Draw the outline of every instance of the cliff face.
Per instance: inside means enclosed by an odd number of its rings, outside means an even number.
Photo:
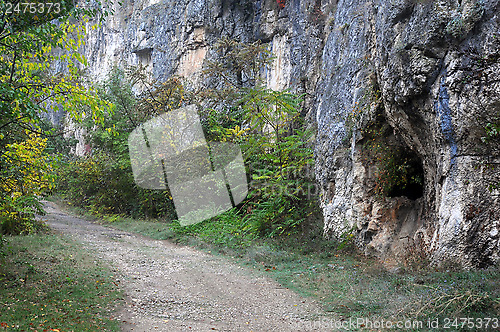
[[[498,260],[499,248],[498,231],[500,215],[498,191],[490,188],[490,184],[499,182],[498,165],[498,141],[485,145],[480,138],[485,136],[484,125],[498,115],[500,103],[498,73],[500,69],[499,2],[411,1],[340,1],[335,15],[337,30],[329,34],[323,57],[323,74],[318,85],[317,121],[319,129],[317,147],[318,152],[317,177],[324,193],[322,201],[325,218],[325,234],[335,236],[352,227],[358,232],[357,242],[366,251],[382,256],[392,253],[401,256],[409,250],[427,250],[436,261],[452,260],[467,266],[487,266]],[[405,188],[392,188],[394,198],[376,194],[384,167],[394,169],[405,167],[412,172],[400,173],[422,178]],[[391,146],[389,158],[383,146]]]
[[[325,223],[325,235],[334,238],[352,231],[360,248],[383,259],[402,258],[409,251],[422,250],[431,253],[435,262],[454,261],[466,266],[485,267],[499,260],[500,203],[498,190],[490,187],[500,182],[498,167],[500,156],[498,140],[483,143],[486,123],[498,121],[500,109],[500,1],[450,0],[437,1],[423,0],[295,0],[227,1],[223,0],[135,1],[127,0],[101,28],[89,32],[84,51],[89,61],[89,70],[93,76],[102,78],[114,64],[143,64],[148,66],[156,78],[164,79],[174,74],[187,77],[196,82],[204,60],[211,57],[210,46],[222,36],[245,41],[264,40],[276,56],[275,67],[267,74],[268,86],[277,89],[290,88],[299,93],[306,93],[305,109],[311,122],[318,127],[316,147],[316,173]]]
[[[252,1],[248,0],[230,1],[225,0],[135,1],[123,1],[123,6],[114,6],[114,13],[101,28],[89,32],[84,50],[90,65],[90,75],[101,78],[115,65],[136,65],[140,63],[149,67],[155,78],[165,79],[173,75],[180,75],[195,81],[202,67],[204,59],[214,56],[210,53],[210,46],[222,37],[237,39],[243,42],[251,42],[258,39],[270,43],[270,48],[277,57],[274,68],[268,74],[268,85],[276,90],[292,86],[302,91],[314,92],[314,86],[310,86],[316,77],[317,68],[322,50],[322,34],[319,29],[320,23],[310,25],[308,13],[316,8],[314,1],[293,1],[283,9],[274,1]]]

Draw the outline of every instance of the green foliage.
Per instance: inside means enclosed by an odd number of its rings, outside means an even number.
[[[201,114],[202,124],[208,141],[237,143],[242,147],[243,155],[250,174],[250,195],[240,208],[241,212],[230,217],[239,222],[244,233],[272,236],[293,232],[306,219],[313,209],[315,189],[310,172],[313,162],[311,131],[306,129],[299,115],[301,97],[287,91],[274,91],[264,87],[261,71],[273,61],[272,56],[265,46],[259,43],[244,44],[226,38],[216,43],[215,50],[221,60],[216,62],[208,62],[204,72],[206,78],[214,88],[205,88],[196,92],[186,88],[187,84],[177,77],[172,77],[164,82],[152,79],[141,66],[124,70],[115,67],[99,90],[102,98],[114,105],[114,112],[104,118],[97,128],[90,120],[83,122],[89,133],[93,151],[92,155],[73,161],[61,168],[61,177],[58,188],[63,195],[78,206],[89,207],[96,212],[114,214],[126,214],[136,216],[175,218],[172,199],[168,191],[145,190],[137,187],[133,181],[127,146],[128,134],[140,124],[153,117],[193,102],[198,102],[203,105]],[[229,220],[226,213],[216,221]],[[141,92],[134,96],[133,88]]]
[[[339,239],[339,243],[337,248],[340,250],[352,249],[355,245],[354,240],[355,242],[355,235],[357,230],[357,226],[355,225],[349,229],[346,227],[347,229],[340,235]]]
[[[71,149],[75,147],[78,142],[78,140],[73,137],[65,137],[64,132],[64,128],[58,125],[54,125],[47,120],[41,119],[40,123],[39,121],[40,130],[47,139],[46,143],[45,152],[49,154],[53,159],[57,161],[58,159],[63,158],[70,155]]]
[[[276,193],[265,200],[259,201],[249,201],[248,213],[243,219],[243,231],[255,234],[272,237],[279,236],[288,236],[302,230],[301,226],[306,220],[306,218],[312,214],[314,210],[314,202],[309,201],[301,202],[296,198],[292,198],[288,195],[280,194]]]
[[[482,138],[483,142],[494,139],[500,137],[500,121],[496,122],[491,122],[487,123],[485,127],[486,133],[486,137],[484,137]]]
[[[13,143],[5,145],[3,153],[0,156],[0,163],[9,166],[1,170],[0,187],[1,192],[0,211],[0,233],[9,234],[32,233],[40,228],[39,223],[34,220],[34,214],[44,214],[37,197],[52,187],[53,179],[51,174],[52,166],[50,161],[44,153],[45,146],[47,140],[41,138],[38,134],[26,132],[28,137],[26,141],[19,143]]]
[[[190,236],[194,236],[204,242],[232,249],[237,249],[251,246],[256,236],[256,234],[252,232],[245,232],[241,226],[241,216],[235,208],[234,208],[216,217],[198,224],[183,227],[175,221],[171,226],[171,228],[176,235],[181,237]]]
[[[180,77],[173,76],[164,81],[152,78],[146,67],[140,66],[127,68],[126,73],[126,77],[129,82],[128,84],[135,87],[142,92],[135,96],[137,107],[136,115],[141,122],[149,119],[153,117],[186,105],[194,98],[190,92],[186,90]],[[130,118],[131,122],[137,122]],[[120,98],[119,102],[124,103]]]
[[[481,137],[482,142],[491,146],[495,146],[500,140],[500,115],[497,114],[494,118],[489,120],[484,127],[486,134],[484,137]],[[492,181],[488,187],[490,191],[500,188],[500,181]],[[488,167],[494,170],[498,168],[498,164],[485,162]]]
[[[101,152],[86,158],[77,158],[60,168],[58,183],[58,190],[61,192],[76,205],[84,207],[89,207],[97,212],[112,213],[123,213],[131,209],[130,205],[133,199],[135,192],[131,192],[129,188],[130,180],[130,174],[114,162],[112,158]]]
[[[209,77],[223,82],[219,89],[209,90],[205,97],[215,105],[223,105],[223,108],[209,108],[205,115],[205,130],[209,139],[236,142],[242,147],[244,158],[251,177],[250,196],[246,203],[247,213],[243,220],[245,230],[268,236],[288,234],[305,220],[314,204],[311,196],[315,189],[310,172],[313,162],[313,154],[310,140],[313,132],[306,129],[299,116],[300,112],[301,97],[287,91],[275,91],[265,87],[261,74],[273,61],[272,54],[260,43],[245,44],[223,38],[215,47],[221,62],[209,62],[205,72]]]
[[[478,0],[471,4],[468,3],[468,2],[461,6],[448,23],[446,27],[446,32],[453,37],[458,39],[462,39],[466,37],[468,33],[472,30],[475,25],[482,17],[484,13],[484,0]]]
[[[6,196],[2,206],[1,226],[0,230],[2,234],[30,234],[38,232],[45,229],[43,223],[33,218],[35,214],[41,215],[45,214],[42,205],[39,201],[36,196],[30,196],[25,195],[17,197]]]
[[[222,105],[225,109],[229,105],[239,104],[241,95],[246,94],[246,90],[242,90],[243,87],[259,87],[263,82],[262,71],[268,69],[274,58],[271,52],[267,49],[267,45],[263,44],[259,41],[251,43],[244,43],[228,38],[222,38],[214,45],[213,49],[217,54],[216,61],[208,60],[205,67],[204,73],[207,77],[211,78],[217,83],[216,88],[205,90],[204,98],[208,98],[215,102],[220,101],[226,102]]]
[[[127,147],[128,134],[138,125],[147,119],[151,114],[137,108],[138,101],[132,91],[132,84],[122,69],[114,68],[110,73],[99,89],[101,98],[114,104],[114,111],[105,117],[100,125],[96,126],[89,118],[83,122],[89,133],[89,141],[94,152],[83,157],[75,157],[59,167],[58,192],[77,206],[87,208],[96,213],[105,214],[121,214],[139,217],[163,217],[170,219],[175,217],[170,193],[166,191],[147,190],[140,188],[135,184]]]
[[[86,3],[81,3],[82,7],[74,7],[74,2],[55,1],[49,11],[48,3],[35,1],[25,3],[16,0],[12,2],[0,1],[2,20],[0,24],[0,223],[3,232],[17,232],[28,233],[34,230],[34,213],[41,212],[38,197],[48,191],[52,186],[51,170],[53,166],[46,153],[46,141],[44,137],[52,134],[44,125],[40,115],[49,109],[57,107],[62,108],[78,121],[86,115],[84,109],[97,123],[110,105],[98,98],[94,91],[86,86],[81,78],[79,68],[86,65],[85,59],[78,53],[85,31],[85,25],[90,19],[105,13],[99,3],[91,8],[85,8]],[[65,64],[63,72],[56,72],[55,62]]]

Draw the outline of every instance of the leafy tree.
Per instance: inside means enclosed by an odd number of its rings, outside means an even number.
[[[217,87],[213,89],[206,89],[202,96],[206,105],[205,128],[208,139],[233,141],[240,144],[251,176],[251,197],[246,203],[249,213],[244,217],[248,230],[272,236],[290,232],[303,222],[314,206],[314,201],[311,196],[314,192],[314,184],[309,176],[313,161],[313,154],[310,140],[312,132],[306,129],[299,115],[302,101],[300,96],[287,91],[274,91],[266,87],[263,74],[269,67],[274,59],[267,47],[259,42],[247,44],[228,39],[222,39],[214,47],[218,60],[208,62],[204,73],[213,80],[209,82]]]
[[[96,126],[91,119],[84,120],[81,125],[87,129],[88,135],[87,139],[92,149],[92,154],[80,158],[76,156],[59,170],[58,191],[75,204],[98,213],[113,214],[127,214],[136,217],[165,217],[169,219],[175,218],[170,192],[166,191],[149,190],[138,187],[134,181],[128,149],[128,135],[139,125],[182,101],[182,94],[183,88],[177,78],[173,78],[163,83],[159,83],[150,79],[141,67],[125,70],[115,67],[108,74],[107,78],[99,87],[99,94],[102,99],[114,104],[114,112],[104,117],[102,123]],[[144,91],[137,96],[133,92],[134,85]]]
[[[98,2],[92,7],[75,7],[71,1],[55,1],[50,8],[47,2],[35,1],[27,3],[17,0],[10,2],[1,0],[0,5],[1,14],[0,30],[0,196],[2,211],[0,224],[13,223],[23,224],[33,219],[33,212],[42,212],[37,197],[50,188],[44,177],[36,179],[35,174],[48,171],[49,163],[45,158],[44,148],[47,142],[41,137],[51,135],[41,125],[42,113],[54,108],[61,108],[77,121],[88,116],[98,122],[102,120],[104,114],[110,110],[110,104],[101,100],[93,90],[82,79],[81,70],[86,64],[85,58],[78,53],[85,31],[85,24],[92,18],[102,17],[108,13]],[[19,166],[24,162],[28,166]],[[36,160],[44,160],[43,164]],[[8,229],[18,229],[16,226]]]
[[[43,213],[40,203],[37,201],[36,196],[41,194],[52,186],[53,178],[51,175],[51,164],[44,152],[47,139],[41,138],[39,134],[32,132],[26,131],[27,139],[20,143],[14,143],[8,144],[0,159],[4,165],[9,165],[8,169],[3,171],[3,177],[0,190],[2,190],[3,198],[0,207],[0,217],[2,221],[1,226],[2,233],[29,233],[35,230],[35,226],[32,222],[31,218],[34,213]]]
[[[180,77],[172,76],[165,81],[161,81],[152,78],[150,72],[149,74],[144,66],[140,65],[139,66],[126,68],[126,77],[130,82],[131,86],[135,86],[136,90],[140,91],[136,97],[137,101],[136,115],[140,117],[142,122],[158,115],[181,107],[193,102],[194,98],[193,93],[185,88],[185,84]]]

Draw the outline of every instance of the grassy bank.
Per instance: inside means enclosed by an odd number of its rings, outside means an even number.
[[[470,318],[485,323],[481,319],[500,317],[500,272],[498,268],[475,271],[462,271],[458,269],[439,270],[428,268],[416,272],[402,268],[396,273],[387,271],[377,260],[358,255],[349,242],[344,246],[322,239],[318,225],[291,236],[275,238],[260,238],[245,232],[241,224],[228,212],[219,218],[182,228],[177,222],[169,223],[150,220],[136,220],[115,216],[98,218],[112,227],[145,235],[155,239],[167,239],[180,244],[193,246],[217,254],[222,254],[237,263],[259,271],[300,294],[318,300],[326,310],[343,319],[368,318],[372,320],[389,320],[394,322],[407,320],[424,322],[424,328],[417,331],[426,330],[426,322],[438,319],[443,330],[475,330],[462,325],[460,318]],[[457,325],[449,325],[449,329],[444,329],[444,323],[454,324],[455,317]],[[489,327],[482,330],[494,330],[491,321]]]
[[[97,261],[76,243],[63,236],[48,234],[37,234],[37,235],[5,237],[0,252],[0,330],[15,331],[119,331],[118,322],[109,318],[119,302],[120,293],[113,281],[109,270]]]

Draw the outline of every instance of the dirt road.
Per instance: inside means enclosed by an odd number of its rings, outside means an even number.
[[[188,247],[179,246],[166,241],[160,241],[102,226],[71,216],[60,210],[55,203],[45,202],[48,215],[44,217],[50,227],[79,241],[94,255],[103,260],[113,268],[126,295],[126,305],[118,314],[117,319],[123,322],[124,331],[290,331],[307,331],[326,330],[317,324],[325,315],[312,300],[303,298],[256,272],[232,264],[223,258],[210,255]]]

